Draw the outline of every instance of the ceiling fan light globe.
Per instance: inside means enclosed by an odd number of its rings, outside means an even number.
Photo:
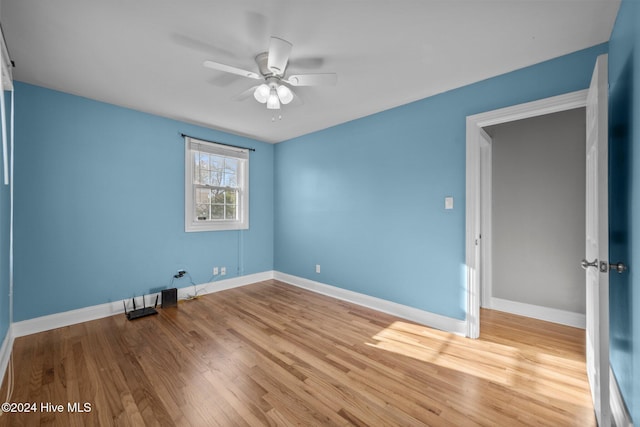
[[[266,103],[267,105],[267,109],[280,109],[280,100],[277,93],[275,88],[272,88],[269,95]]]
[[[281,85],[277,87],[277,93],[281,103],[285,105],[290,103],[293,99],[293,94],[291,90],[286,86],[285,85]]]
[[[265,84],[262,84],[258,86],[254,92],[254,97],[257,101],[261,103],[265,103],[267,102],[270,95],[270,90],[269,86]]]

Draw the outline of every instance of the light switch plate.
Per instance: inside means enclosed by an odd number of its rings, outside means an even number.
[[[446,197],[445,200],[445,209],[448,210],[452,210],[454,205],[454,201],[453,197]]]

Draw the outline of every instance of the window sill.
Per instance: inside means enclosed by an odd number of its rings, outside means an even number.
[[[248,223],[234,221],[234,222],[205,223],[197,223],[185,224],[185,232],[194,232],[217,231],[244,230],[249,228]]]

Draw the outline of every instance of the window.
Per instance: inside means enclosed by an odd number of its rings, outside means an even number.
[[[192,138],[186,136],[185,145],[185,232],[200,231],[229,230],[247,229],[249,224],[248,171],[248,150],[203,141]]]

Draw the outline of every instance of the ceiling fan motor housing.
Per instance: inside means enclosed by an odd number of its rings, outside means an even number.
[[[270,77],[275,77],[279,79],[283,77],[285,70],[280,73],[276,73],[268,67],[268,52],[264,52],[259,54],[254,58],[258,66],[261,75],[265,77],[266,79]]]

